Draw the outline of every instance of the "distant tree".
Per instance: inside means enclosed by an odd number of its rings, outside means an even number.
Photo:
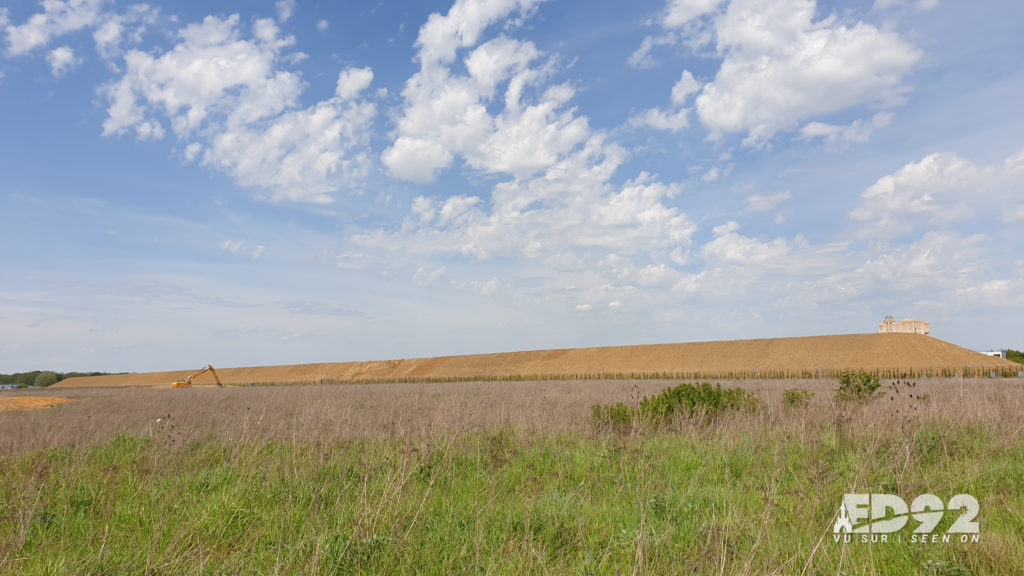
[[[1018,351],[1019,350],[1008,349],[1006,352],[1006,357],[1010,360],[1019,363],[1024,364],[1024,352]]]
[[[17,384],[22,387],[32,386],[36,378],[40,374],[39,370],[34,372],[16,373],[3,377],[3,383],[10,384]]]
[[[16,384],[22,387],[33,386],[48,386],[61,381],[67,378],[83,376],[96,376],[109,374],[104,372],[78,372],[58,373],[51,371],[33,371],[28,372],[9,374],[0,374],[0,384]]]
[[[58,381],[56,373],[51,371],[43,371],[38,374],[34,380],[34,385],[38,387],[47,387],[54,384]]]

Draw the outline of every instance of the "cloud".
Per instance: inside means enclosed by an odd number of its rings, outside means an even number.
[[[629,122],[633,126],[645,126],[661,130],[676,132],[689,127],[689,115],[691,110],[683,107],[690,96],[700,90],[702,84],[696,80],[690,71],[684,70],[680,79],[674,86],[671,93],[671,100],[676,109],[670,110],[655,108],[647,110],[644,114],[632,117]]]
[[[613,178],[629,157],[626,150],[590,128],[589,119],[575,111],[573,87],[553,80],[558,67],[531,43],[507,36],[510,24],[522,24],[514,13],[518,4],[456,2],[448,16],[474,14],[469,23],[451,24],[434,15],[420,32],[420,70],[407,82],[393,144],[381,156],[393,176],[426,183],[459,160],[474,170],[506,176],[484,193],[416,197],[400,226],[366,230],[349,237],[351,242],[380,261],[405,270],[419,284],[431,283],[434,272],[443,269],[453,280],[447,284],[457,291],[475,286],[456,279],[462,270],[496,269],[494,298],[536,306],[552,305],[558,310],[617,308],[630,301],[631,309],[651,294],[667,292],[683,275],[679,268],[688,264],[698,225],[678,207],[682,186],[661,181],[655,174],[639,173],[624,181]],[[679,98],[691,94],[697,81],[687,72],[677,81]],[[487,37],[485,27],[502,23],[495,15],[497,5],[506,10],[503,30]]]
[[[714,228],[714,239],[704,246],[702,251],[704,256],[715,261],[746,265],[766,265],[778,261],[791,252],[791,247],[784,239],[776,238],[769,242],[761,242],[755,239],[738,234],[739,224],[733,220],[727,223]]]
[[[475,45],[482,31],[494,23],[509,17],[513,12],[518,12],[520,17],[524,17],[544,0],[456,0],[447,15],[432,13],[421,29],[415,45],[420,49],[418,57],[423,67],[427,68],[450,63],[454,60],[457,49]]]
[[[788,192],[779,192],[768,195],[752,195],[747,197],[746,210],[752,212],[762,212],[775,210],[778,205],[788,200],[793,196]]]
[[[382,155],[382,161],[394,177],[428,183],[460,157],[472,168],[483,172],[525,177],[551,166],[562,156],[583,143],[590,133],[587,121],[565,106],[574,95],[574,89],[567,84],[545,85],[555,65],[550,59],[536,67],[531,66],[543,56],[532,43],[501,35],[476,46],[484,29],[505,18],[507,26],[515,22],[513,14],[525,15],[538,3],[530,0],[484,2],[477,0],[458,0],[446,15],[433,14],[421,29],[417,41],[420,70],[407,82],[403,91],[404,107],[398,120],[394,143]],[[463,60],[466,74],[455,73],[451,66],[459,51],[470,48]]]
[[[336,96],[342,100],[351,100],[357,97],[360,93],[371,85],[374,76],[372,70],[368,67],[362,68],[348,68],[342,71],[339,75],[336,90]]]
[[[425,139],[402,136],[397,139],[392,146],[383,152],[382,161],[394,177],[414,182],[425,183],[434,181],[437,170],[445,168],[450,165],[454,156],[440,144]]]
[[[284,23],[290,20],[296,7],[296,0],[279,0],[275,2],[275,9],[278,15],[278,21]]]
[[[419,267],[413,277],[414,281],[421,286],[433,285],[437,280],[445,274],[446,270],[446,266],[440,266],[432,270],[424,267]]]
[[[342,106],[332,100],[308,108],[289,111],[266,123],[260,123],[254,127],[238,126],[213,136],[203,161],[227,172],[242,186],[266,189],[272,199],[284,199],[301,202],[327,203],[331,201],[331,194],[343,187],[356,185],[366,178],[371,163],[367,151],[357,149],[365,145],[367,128],[375,112],[373,104],[360,103],[350,106]]]
[[[717,10],[724,0],[669,0],[665,11],[660,19],[660,23],[667,28],[675,28],[684,26],[694,20]]]
[[[122,54],[122,42],[126,40],[133,44],[139,44],[148,27],[155,24],[159,15],[159,10],[143,3],[129,7],[125,13],[114,13],[108,12],[101,14],[96,23],[96,29],[93,36],[97,51],[104,60],[110,61]]]
[[[248,256],[251,260],[257,260],[263,255],[265,248],[262,244],[250,249],[247,245],[246,241],[242,240],[229,240],[222,242],[220,246],[221,250],[234,254],[239,254]]]
[[[854,297],[866,294],[882,294],[891,299],[899,295],[951,302],[952,293],[990,281],[992,274],[1006,271],[993,268],[992,262],[985,259],[987,237],[979,234],[965,235],[947,231],[929,231],[910,242],[897,244],[879,243],[861,255],[862,263],[850,271],[835,277],[835,286],[841,286],[845,296]]]
[[[803,121],[863,106],[890,108],[901,104],[908,89],[902,80],[922,56],[922,52],[896,35],[864,22],[844,23],[836,15],[816,20],[816,0],[731,0],[720,14],[721,0],[692,1],[670,1],[661,22],[664,27],[684,27],[679,39],[700,45],[704,40],[704,31],[689,28],[701,22],[711,25],[721,63],[713,80],[700,87],[695,99],[695,114],[714,140],[733,133],[746,133],[746,145],[762,146],[779,132],[794,130]],[[871,130],[887,123],[892,116],[877,115],[870,126],[860,122],[845,128],[816,122],[804,125],[803,136],[860,141],[867,138]],[[661,117],[670,118],[681,111],[686,98],[672,90],[673,109],[660,111]],[[656,127],[678,130],[681,123],[647,122]]]
[[[327,19],[320,19],[317,23],[316,27],[318,31],[323,32],[327,30],[329,26],[329,23]]]
[[[812,0],[734,0],[716,25],[719,51],[725,58],[714,81],[706,85],[696,100],[697,114],[714,136],[732,132],[748,132],[747,143],[759,144],[782,130],[789,130],[803,118],[829,114],[864,104],[897,105],[906,91],[901,79],[921,57],[921,52],[897,36],[861,22],[848,27],[831,19],[814,22],[816,3]]]
[[[61,76],[71,69],[78,65],[82,61],[76,57],[74,52],[69,46],[61,46],[50,51],[46,59],[50,64],[53,76],[57,77]]]
[[[875,238],[890,239],[908,234],[925,227],[947,226],[954,222],[971,220],[985,222],[984,228],[994,221],[1012,222],[1020,215],[1013,210],[1024,186],[1024,152],[1008,157],[1001,165],[980,165],[954,154],[946,153],[931,154],[919,161],[909,163],[899,170],[878,180],[861,195],[861,204],[850,213],[851,218],[864,223],[862,232]]]
[[[835,147],[842,143],[857,143],[867,141],[875,130],[890,125],[894,114],[887,112],[883,112],[874,115],[869,122],[859,119],[847,126],[836,125],[819,122],[812,122],[805,125],[800,131],[801,137],[808,140],[821,137],[829,146]]]
[[[22,25],[6,25],[5,30],[9,54],[13,56],[21,55],[46,45],[52,38],[87,27],[93,26],[99,20],[104,0],[46,0],[41,3],[44,12],[34,14]]]
[[[260,189],[265,198],[310,202],[329,202],[334,191],[359,185],[373,164],[368,151],[369,127],[377,111],[373,103],[357,98],[373,79],[370,68],[342,70],[334,98],[303,107],[297,106],[304,84],[299,75],[284,68],[290,58],[284,51],[294,43],[294,37],[283,37],[272,19],[257,19],[252,24],[250,37],[244,37],[237,14],[224,18],[209,15],[202,22],[190,24],[177,33],[178,43],[170,50],[152,53],[132,50],[125,54],[125,75],[103,88],[110,103],[102,133],[111,137],[133,129],[141,140],[163,129],[157,117],[165,116],[177,138],[191,140],[186,150],[186,160],[195,159],[203,146],[202,164],[219,168],[233,177],[240,185]]]
[[[677,34],[669,33],[657,35],[649,35],[644,38],[639,48],[631,54],[627,61],[627,65],[635,69],[644,69],[653,67],[658,63],[651,55],[652,50],[658,46],[672,45],[678,42]]]
[[[683,109],[675,111],[667,111],[663,109],[655,108],[648,110],[641,115],[634,116],[630,118],[630,125],[634,127],[648,127],[656,129],[677,132],[685,129],[689,127],[689,119],[690,109]]]
[[[244,240],[225,240],[221,245],[221,249],[225,251],[233,253],[237,253],[243,248],[245,244]]]

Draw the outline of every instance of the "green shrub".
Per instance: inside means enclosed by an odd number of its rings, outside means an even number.
[[[607,429],[622,434],[631,432],[635,424],[639,419],[639,410],[635,407],[626,405],[620,402],[613,405],[611,404],[604,405],[600,404],[596,404],[592,406],[592,422],[600,428]]]
[[[871,399],[880,388],[880,384],[878,376],[864,371],[848,371],[841,374],[839,386],[835,390],[835,400],[843,402],[861,402]]]
[[[688,415],[702,413],[712,416],[726,410],[745,410],[754,411],[757,407],[757,399],[749,392],[740,388],[723,389],[719,383],[713,387],[707,382],[698,384],[681,384],[673,388],[668,388],[658,395],[645,398],[640,402],[640,413],[645,420],[658,424],[669,421],[677,413]]]
[[[800,408],[807,407],[814,395],[814,393],[802,388],[793,388],[791,389],[784,390],[783,395],[784,404],[789,407],[796,408]]]
[[[669,422],[678,415],[692,416],[700,413],[710,418],[724,411],[735,410],[756,411],[758,407],[758,400],[753,394],[741,388],[722,389],[720,383],[713,386],[708,383],[692,384],[684,383],[653,396],[643,398],[638,407],[619,403],[612,405],[592,405],[592,421],[599,427],[613,430],[621,433],[631,431],[637,424],[646,424],[656,426]]]
[[[56,373],[49,371],[43,371],[36,376],[32,385],[39,387],[47,387],[56,383],[58,380]]]

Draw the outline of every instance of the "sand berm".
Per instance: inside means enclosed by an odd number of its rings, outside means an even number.
[[[910,334],[858,334],[825,336],[547,350],[411,359],[230,368],[218,366],[216,357],[198,359],[195,369],[73,378],[56,383],[53,388],[98,387],[166,386],[211,362],[224,383],[231,385],[425,380],[604,378],[662,377],[667,378],[758,378],[816,376],[833,377],[846,370],[867,370],[890,377],[926,375],[949,376],[965,372],[972,375],[1016,375],[1021,366],[1007,360],[978,353],[929,336]],[[213,385],[209,372],[192,380],[194,385]]]

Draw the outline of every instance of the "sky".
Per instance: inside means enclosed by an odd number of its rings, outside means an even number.
[[[139,371],[384,359],[538,349],[875,332],[884,315],[929,320],[933,336],[971,349],[1024,348],[1024,66],[1024,5],[1016,0],[957,2],[949,0],[652,0],[581,2],[562,0],[474,0],[361,3],[289,1],[129,3],[113,0],[4,0],[0,19],[0,372],[55,370]]]

